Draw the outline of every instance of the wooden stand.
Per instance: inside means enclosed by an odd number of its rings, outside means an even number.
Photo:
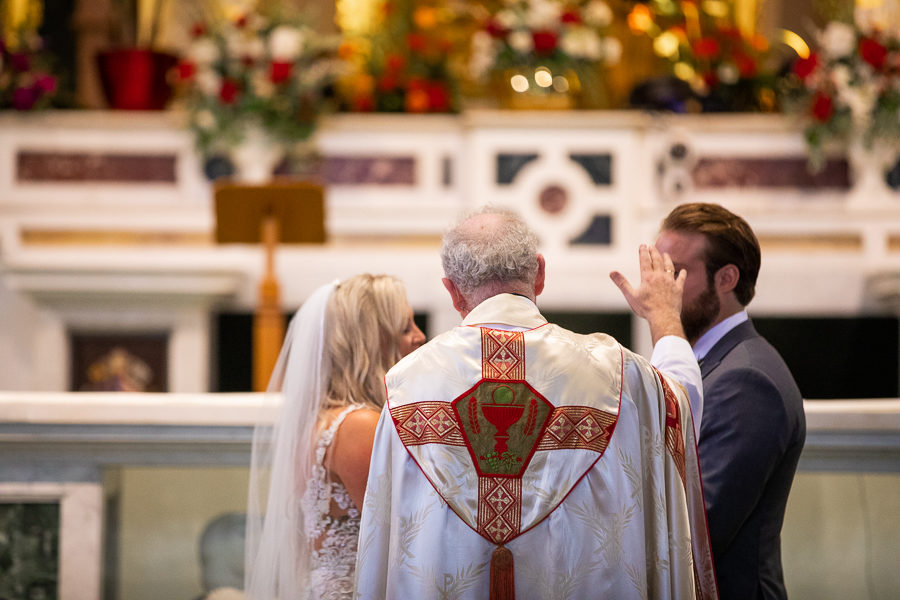
[[[280,304],[279,286],[275,270],[275,252],[279,243],[325,243],[324,214],[324,194],[321,186],[304,182],[274,182],[263,185],[222,184],[215,187],[216,237],[217,243],[262,243],[264,251],[264,273],[258,289],[258,302],[253,322],[253,391],[265,391],[284,339],[284,319]]]

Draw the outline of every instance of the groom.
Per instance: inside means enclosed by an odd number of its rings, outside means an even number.
[[[672,261],[652,247],[640,247],[641,285],[635,290],[618,272],[611,275],[637,313],[649,321],[660,371],[604,334],[578,335],[546,322],[534,303],[544,286],[545,266],[534,234],[516,214],[487,209],[465,220],[447,234],[441,251],[446,286],[463,325],[438,337],[400,361],[386,376],[387,402],[377,429],[361,523],[357,569],[357,597],[365,599],[409,598],[524,599],[609,597],[716,598],[688,394],[700,409],[700,374],[678,319],[685,273],[673,277]]]
[[[762,258],[757,238],[745,220],[717,204],[693,203],[677,206],[664,220],[656,245],[659,250],[670,254],[676,266],[687,271],[682,312],[683,327],[701,366],[704,390],[704,406],[699,438],[699,450],[711,541],[720,593],[724,600],[782,599],[787,597],[782,571],[780,535],[790,489],[805,440],[806,431],[802,397],[790,371],[776,350],[756,332],[745,308],[753,297]]]

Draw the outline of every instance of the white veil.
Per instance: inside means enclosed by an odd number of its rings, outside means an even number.
[[[248,600],[305,599],[309,596],[310,549],[300,503],[310,477],[318,414],[327,391],[329,365],[323,359],[326,309],[337,282],[318,287],[291,320],[282,349],[268,386],[268,393],[282,391],[283,400],[274,424],[260,423],[255,428],[252,448],[245,555],[245,595]]]

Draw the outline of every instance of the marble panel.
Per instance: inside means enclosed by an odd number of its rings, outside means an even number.
[[[539,155],[534,153],[524,154],[501,153],[496,156],[496,183],[499,185],[507,185],[512,184],[521,170],[532,161],[537,160]]]
[[[364,156],[330,155],[323,160],[320,174],[329,185],[398,185],[411,186],[416,185],[416,156]]]
[[[809,173],[806,157],[780,157],[776,158],[744,157],[706,157],[698,158],[692,172],[693,183],[697,189],[724,188],[773,188],[834,189],[847,190],[851,188],[850,169],[846,160],[829,160],[821,171],[815,174]]]
[[[103,153],[49,151],[19,151],[16,156],[16,180],[20,182],[37,183],[65,182],[74,183],[115,182],[126,183],[176,183],[176,158],[175,154]]]
[[[581,166],[587,173],[595,185],[602,186],[607,186],[612,184],[612,156],[607,153],[597,154],[573,153],[569,155],[570,159]]]

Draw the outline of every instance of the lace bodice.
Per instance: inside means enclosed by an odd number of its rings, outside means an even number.
[[[328,470],[324,465],[325,456],[333,441],[336,431],[349,413],[364,407],[357,405],[352,405],[343,410],[321,434],[316,445],[315,463],[312,468],[312,474],[301,502],[301,507],[312,550],[310,558],[312,599],[341,600],[352,598],[354,590],[354,574],[360,518],[359,510],[354,506],[344,485],[338,481],[331,481]]]

